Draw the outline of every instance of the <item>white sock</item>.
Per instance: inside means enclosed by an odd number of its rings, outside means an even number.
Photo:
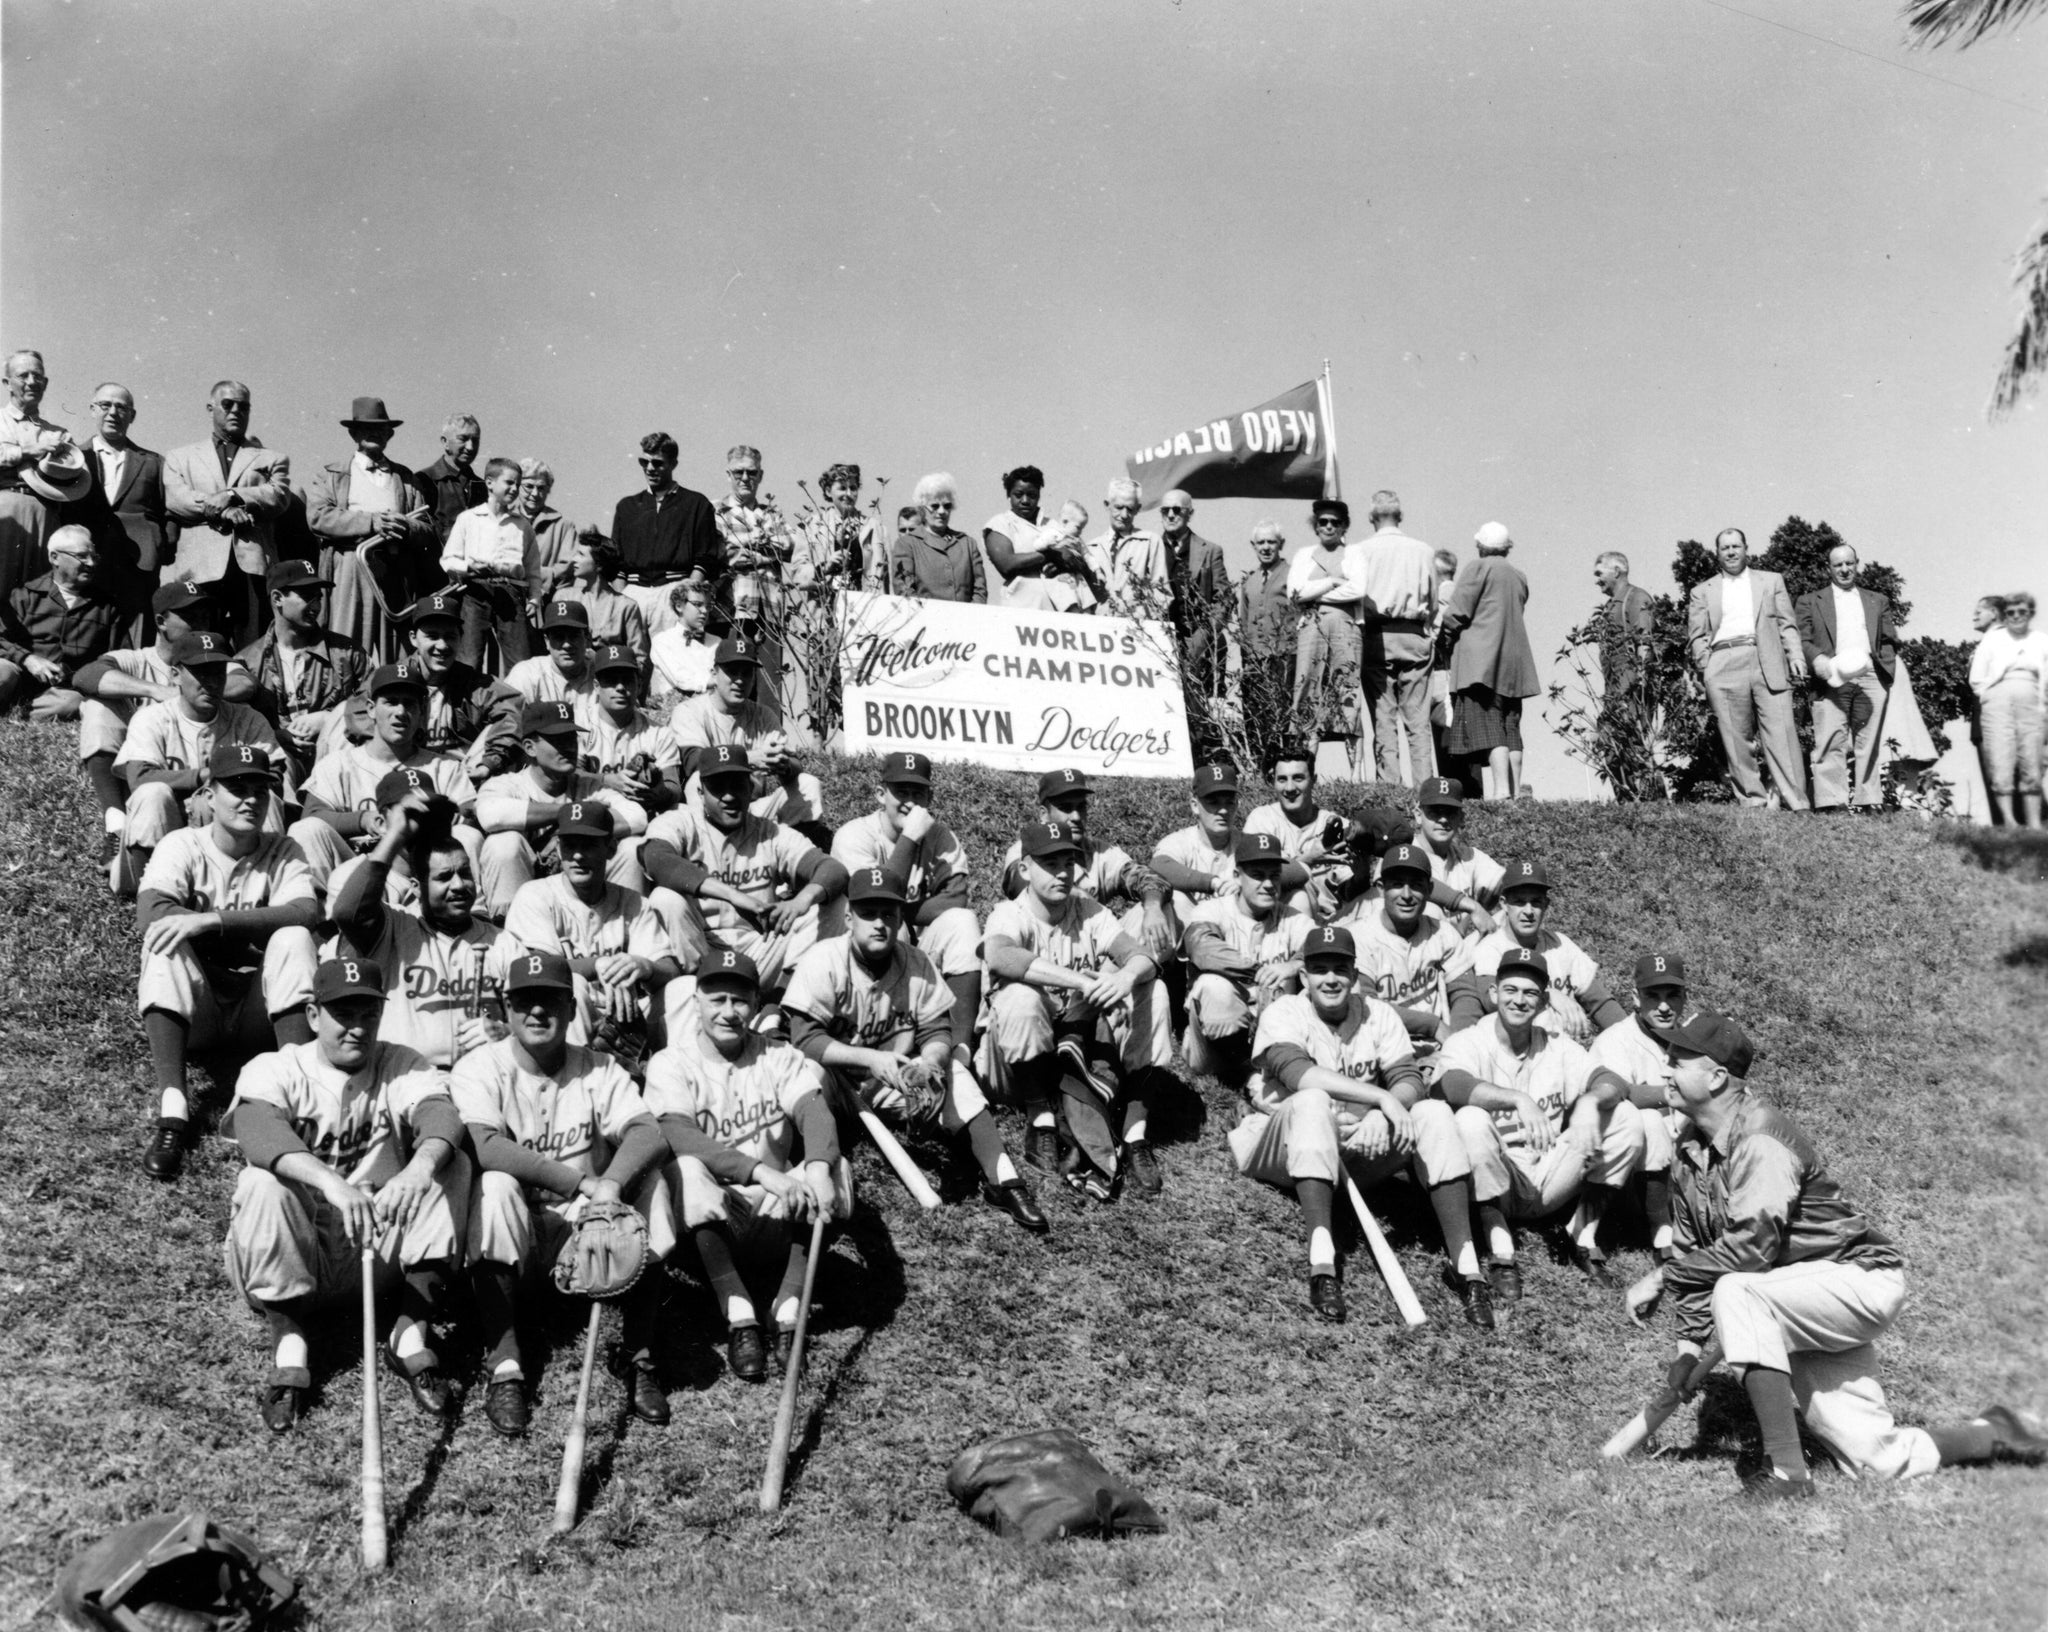
[[[794,1330],[798,1318],[798,1299],[794,1297],[786,1297],[776,1306],[774,1316],[778,1328]]]
[[[298,1333],[289,1333],[279,1339],[274,1362],[278,1370],[306,1369],[308,1365],[308,1349],[305,1337]]]
[[[1134,1107],[1126,1119],[1123,1136],[1125,1144],[1136,1144],[1145,1142],[1147,1131],[1147,1118],[1143,1111]]]
[[[1667,1224],[1658,1227],[1653,1236],[1653,1248],[1657,1250],[1663,1250],[1671,1247],[1674,1236],[1673,1226]]]
[[[996,1167],[996,1181],[999,1186],[1005,1185],[1018,1181],[1019,1175],[1007,1151],[999,1155]]]
[[[424,1328],[417,1322],[401,1314],[394,1325],[391,1348],[395,1357],[401,1360],[408,1359],[422,1352],[426,1347],[426,1336]]]
[[[757,1317],[753,1306],[747,1298],[733,1294],[726,1299],[726,1315],[728,1327],[734,1327],[757,1323]]]
[[[1497,1261],[1512,1261],[1514,1257],[1514,1244],[1511,1231],[1504,1226],[1495,1226],[1489,1230],[1489,1247],[1491,1255]]]
[[[1035,1128],[1052,1128],[1056,1126],[1056,1117],[1054,1111],[1049,1109],[1036,1112],[1032,1116],[1030,1125]]]
[[[162,1118],[181,1121],[189,1119],[189,1104],[185,1092],[180,1089],[167,1087],[161,1091],[160,1114]]]
[[[523,1369],[520,1362],[514,1359],[507,1359],[499,1362],[493,1370],[492,1381],[498,1381],[510,1378],[523,1380]]]
[[[1311,1274],[1335,1274],[1335,1258],[1333,1238],[1329,1229],[1319,1225],[1312,1229],[1309,1242],[1309,1261]]]
[[[1597,1234],[1601,1216],[1582,1207],[1574,1220],[1573,1238],[1581,1249],[1591,1254],[1597,1254]]]
[[[1476,1247],[1472,1241],[1468,1240],[1459,1249],[1455,1266],[1456,1273],[1467,1278],[1475,1277],[1480,1273]]]

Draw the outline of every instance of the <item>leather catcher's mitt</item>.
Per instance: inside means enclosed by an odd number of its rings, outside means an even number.
[[[903,1104],[902,1115],[907,1122],[919,1122],[937,1119],[947,1085],[944,1073],[935,1070],[922,1058],[911,1061],[903,1072]]]
[[[203,1513],[162,1513],[117,1529],[68,1562],[57,1577],[55,1597],[58,1613],[74,1626],[169,1632],[245,1632],[265,1626],[296,1593],[297,1583],[269,1562],[243,1533],[214,1523]]]
[[[553,1266],[554,1284],[563,1292],[600,1300],[620,1297],[638,1282],[648,1263],[648,1230],[644,1218],[632,1207],[622,1202],[592,1202],[576,1221]]]

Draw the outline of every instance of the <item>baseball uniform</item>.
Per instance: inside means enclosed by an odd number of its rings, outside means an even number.
[[[245,743],[262,749],[280,775],[289,778],[289,763],[268,722],[251,708],[222,699],[214,719],[203,721],[191,717],[180,700],[145,703],[131,718],[116,756],[116,773],[126,779],[133,770],[204,771],[215,749]],[[125,805],[124,843],[147,850],[161,844],[166,835],[187,825],[187,797],[161,782],[146,782],[132,788]],[[267,804],[262,824],[267,832],[282,833],[284,828],[280,800],[274,797]],[[200,821],[204,799],[194,795],[193,819]]]
[[[583,901],[565,876],[558,874],[528,882],[517,891],[504,919],[504,934],[517,952],[555,952],[572,961],[628,954],[656,963],[676,956],[664,921],[641,894],[608,882],[595,904]],[[570,1043],[589,1044],[605,1014],[598,982],[579,973],[575,977],[576,1009],[569,1032]],[[638,1005],[643,1022],[652,1009],[652,994],[642,990]]]
[[[379,967],[387,995],[379,1039],[411,1048],[436,1067],[446,1070],[460,1057],[455,1040],[459,1023],[473,1012],[502,1009],[506,972],[513,945],[491,924],[477,919],[459,936],[431,927],[417,912],[394,906],[386,899],[381,929],[372,945],[358,947],[347,935],[333,935],[322,948],[322,958],[355,955]]]
[[[715,879],[743,894],[761,911],[802,888],[824,856],[810,840],[791,828],[748,813],[730,833],[721,829],[692,801],[657,817],[648,829],[648,839],[669,845],[691,871]],[[756,963],[764,987],[777,987],[797,960],[818,940],[818,909],[807,910],[790,930],[766,934],[743,920],[729,903],[703,900],[693,896],[677,897],[674,910],[687,910],[718,943],[745,953]]]
[[[1186,1000],[1188,1023],[1184,1044],[1189,1070],[1213,1075],[1224,1061],[1214,1045],[1241,1038],[1249,1040],[1256,1020],[1267,1004],[1300,987],[1300,949],[1315,925],[1308,914],[1283,904],[1264,917],[1252,916],[1235,889],[1195,906],[1183,932],[1183,950],[1193,971]],[[1221,961],[1252,963],[1255,973],[1248,978],[1215,967]]]
[[[1382,903],[1376,902],[1345,923],[1356,943],[1356,959],[1361,977],[1373,995],[1398,1010],[1414,1010],[1430,1016],[1438,1023],[1425,1042],[1431,1052],[1456,1026],[1469,1025],[1481,1017],[1477,991],[1470,977],[1470,944],[1433,911],[1425,910],[1413,930],[1404,936],[1388,922]]]
[[[903,931],[946,977],[979,972],[981,929],[971,909],[963,904],[942,908],[920,926],[913,923],[922,902],[958,879],[964,885],[970,871],[966,851],[953,830],[935,820],[929,832],[913,846],[905,879],[907,900]],[[850,872],[889,867],[899,842],[890,834],[883,813],[876,811],[842,825],[834,834],[830,855]],[[820,940],[846,933],[846,901],[840,896],[821,909]]]

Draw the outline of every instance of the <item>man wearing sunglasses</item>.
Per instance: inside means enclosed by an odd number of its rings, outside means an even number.
[[[1215,691],[1215,657],[1223,648],[1223,630],[1232,601],[1232,590],[1221,547],[1195,533],[1190,525],[1195,506],[1187,492],[1176,489],[1165,494],[1160,501],[1161,543],[1171,595],[1170,612],[1180,653],[1182,687],[1186,701],[1192,742],[1198,764],[1209,758],[1222,746],[1208,708]]]
[[[621,559],[620,581],[624,593],[640,607],[652,635],[676,621],[669,603],[669,586],[695,576],[716,584],[726,573],[726,551],[711,502],[701,493],[678,485],[673,478],[680,452],[674,437],[657,430],[642,437],[637,458],[646,483],[644,490],[621,499],[615,508],[610,533]]]

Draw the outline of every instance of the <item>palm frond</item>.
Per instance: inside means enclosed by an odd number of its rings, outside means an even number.
[[[2048,0],[1905,0],[1904,13],[1908,30],[1919,44],[1968,46],[1994,32],[2018,25],[2035,15],[2048,10]]]
[[[2016,258],[2015,285],[2020,291],[2022,311],[2017,326],[2008,343],[2005,358],[1992,394],[1989,413],[1994,420],[2010,412],[2037,387],[2043,374],[2048,372],[2048,224],[2044,224]]]

